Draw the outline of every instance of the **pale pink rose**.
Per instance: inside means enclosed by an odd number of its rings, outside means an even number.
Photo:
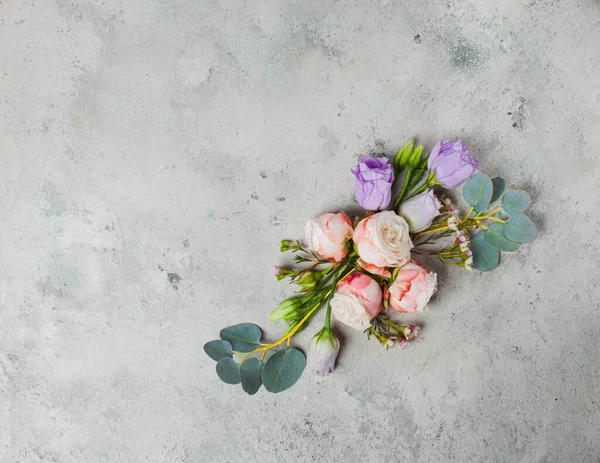
[[[437,275],[434,273],[429,273],[417,263],[411,261],[400,268],[395,280],[386,292],[386,296],[391,307],[398,312],[419,312],[423,310],[437,288]]]
[[[379,275],[388,278],[390,278],[392,273],[385,268],[383,267],[378,267],[372,264],[369,264],[359,258],[357,261],[358,265],[365,270],[372,274]]]
[[[357,330],[366,330],[370,325],[371,319],[378,315],[381,309],[382,299],[382,292],[378,283],[372,278],[360,272],[354,272],[343,280],[338,286],[337,290],[331,301],[332,313],[335,319]]]
[[[357,246],[359,256],[365,263],[380,267],[399,267],[410,260],[410,251],[413,245],[409,235],[409,228],[407,222],[393,211],[383,211],[368,217],[359,222],[353,234],[353,239]]]
[[[309,248],[321,257],[327,259],[333,259],[338,262],[343,260],[346,256],[348,252],[347,242],[352,236],[352,226],[349,218],[343,211],[336,214],[327,213],[308,221],[306,229],[306,240]]]

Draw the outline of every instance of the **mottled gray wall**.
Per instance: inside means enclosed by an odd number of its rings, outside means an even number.
[[[600,382],[598,290],[600,165],[600,7],[597,0],[468,1],[168,0],[4,0],[0,2],[0,456],[2,462],[231,462],[236,461],[597,462],[600,457]],[[225,325],[247,320],[262,325],[271,340],[281,331],[267,322],[268,312],[292,290],[272,277],[272,264],[286,262],[278,252],[278,239],[300,237],[307,217],[351,204],[353,183],[349,169],[362,152],[395,150],[412,135],[430,146],[440,137],[463,137],[487,174],[504,176],[510,186],[527,188],[536,201],[530,212],[541,230],[537,241],[506,257],[500,268],[489,275],[441,268],[439,290],[427,313],[413,318],[423,324],[423,336],[406,351],[384,351],[374,342],[340,327],[345,342],[335,374],[322,380],[307,372],[296,387],[277,396],[262,392],[249,399],[238,387],[222,385],[201,347]],[[298,341],[299,346],[316,330],[312,326]]]

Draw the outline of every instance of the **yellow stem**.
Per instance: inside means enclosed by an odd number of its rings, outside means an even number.
[[[256,349],[255,349],[247,354],[244,358],[240,360],[240,364],[247,360],[253,353],[263,352],[262,359],[264,359],[266,352],[272,348],[277,346],[281,344],[286,341],[288,341],[288,346],[290,345],[291,339],[299,329],[321,305],[321,301],[320,303],[316,304],[294,328],[291,332],[274,343],[268,344],[259,344],[262,346]],[[326,294],[325,299],[328,297],[332,290],[331,290]]]
[[[485,215],[479,218],[480,220],[490,218],[490,216],[494,214],[500,210],[501,208],[502,207],[497,207],[497,208]]]
[[[474,209],[472,206],[469,210],[460,222],[459,222],[458,226],[459,228],[462,224],[473,211]]]
[[[445,227],[435,228],[437,229],[428,230],[418,233],[419,236],[422,235],[433,233],[439,231],[445,230],[448,229],[448,226],[443,226]]]
[[[506,223],[506,221],[498,218],[492,217],[487,217],[488,220],[496,221],[497,222]]]

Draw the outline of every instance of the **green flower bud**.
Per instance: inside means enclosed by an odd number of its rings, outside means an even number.
[[[299,310],[303,303],[302,298],[296,298],[287,299],[281,302],[275,310],[269,315],[269,320],[273,322],[275,321],[287,319],[291,316],[298,315],[301,311]]]
[[[309,290],[313,289],[316,285],[317,282],[313,273],[311,272],[305,272],[300,278],[295,281],[296,285],[297,284],[305,290]]]
[[[415,168],[419,166],[421,163],[421,155],[424,149],[424,145],[418,145],[414,150],[410,156],[408,163],[411,167]]]
[[[286,277],[290,276],[294,276],[298,274],[298,272],[291,270],[286,269],[279,266],[274,266],[274,274],[277,280],[279,281]]]
[[[296,242],[289,240],[281,240],[280,245],[280,252],[292,251],[299,250],[300,248]]]
[[[394,159],[394,165],[397,173],[405,167],[408,163],[409,159],[413,152],[414,146],[414,142],[412,139],[405,143],[405,145],[399,149]]]
[[[308,291],[313,289],[324,275],[330,270],[326,269],[321,271],[309,271],[302,274],[300,278],[295,281],[296,285],[297,284],[305,290]]]

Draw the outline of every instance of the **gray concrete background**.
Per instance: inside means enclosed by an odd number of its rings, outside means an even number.
[[[600,7],[597,1],[349,1],[5,0],[0,1],[0,304],[0,462],[231,462],[235,461],[600,462],[600,318],[598,314],[600,95]],[[262,326],[270,340],[281,331],[267,322],[268,314],[292,289],[272,278],[272,265],[286,261],[278,252],[279,239],[301,237],[307,217],[349,205],[354,184],[349,169],[362,153],[395,149],[413,135],[431,147],[438,138],[462,137],[488,174],[505,176],[509,186],[527,188],[536,200],[530,212],[540,229],[538,240],[507,256],[497,271],[485,274],[440,269],[440,288],[427,313],[414,318],[424,325],[422,337],[405,351],[386,351],[352,331],[339,329],[345,341],[335,374],[323,380],[307,372],[297,386],[283,394],[247,397],[240,388],[221,384],[201,347],[226,325],[248,320]],[[300,347],[317,328],[317,322],[296,343]]]

